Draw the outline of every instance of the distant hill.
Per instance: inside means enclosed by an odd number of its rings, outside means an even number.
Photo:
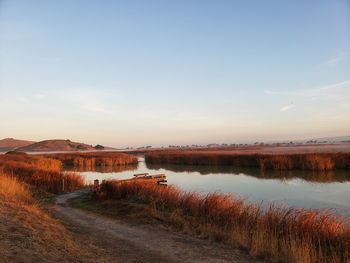
[[[17,151],[32,152],[40,152],[61,151],[79,151],[98,150],[102,150],[106,149],[102,146],[98,144],[95,148],[91,145],[85,144],[83,143],[73,142],[69,140],[64,140],[56,139],[54,140],[48,140],[42,141],[16,149]]]
[[[31,141],[21,140],[19,140],[11,138],[7,138],[0,140],[0,152],[5,152],[13,150],[20,147],[24,147],[30,145],[36,142]]]

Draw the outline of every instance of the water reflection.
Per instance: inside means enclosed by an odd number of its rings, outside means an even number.
[[[146,165],[141,157],[138,167],[128,167],[128,170],[108,172],[107,170],[103,170],[103,172],[91,171],[81,173],[85,178],[88,183],[95,179],[125,179],[132,178],[135,173],[147,173],[152,174],[165,173],[169,184],[176,185],[187,191],[195,191],[205,194],[211,192],[230,193],[247,199],[252,202],[265,204],[273,202],[290,206],[309,208],[330,208],[334,209],[339,213],[348,216],[350,215],[350,176],[348,171],[338,171],[331,173],[321,174],[299,171],[288,172],[281,174],[271,171],[263,173],[256,169],[237,169],[230,167],[223,166],[219,167],[215,166],[192,166],[170,165]]]
[[[129,164],[131,165],[113,166],[68,166],[64,166],[64,170],[66,171],[85,172],[89,172],[108,173],[118,173],[128,171],[133,171],[137,169],[138,168],[138,164]]]
[[[252,168],[239,168],[227,166],[188,165],[159,164],[158,164],[146,164],[146,168],[153,170],[158,170],[163,169],[179,173],[186,172],[188,173],[193,172],[197,172],[202,175],[219,174],[232,174],[234,175],[243,174],[261,179],[278,179],[284,181],[293,179],[298,178],[311,182],[323,183],[338,182],[345,182],[350,181],[350,172],[347,170],[325,171],[305,171],[301,170],[285,171],[263,170]]]

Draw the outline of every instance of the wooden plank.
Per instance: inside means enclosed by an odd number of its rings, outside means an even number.
[[[160,178],[156,180],[159,182],[166,182],[168,181],[164,178]]]
[[[126,182],[131,182],[136,180],[140,181],[140,180],[144,182],[145,183],[154,183],[160,185],[166,185],[167,182],[165,174],[148,175],[148,173],[143,173],[145,174],[136,174],[134,178],[127,179],[121,180],[119,180],[117,181],[121,183]]]
[[[137,174],[134,174],[134,177],[143,177],[149,175],[148,173],[141,173]]]
[[[154,178],[166,178],[166,175],[164,174],[157,174],[155,175],[151,175],[153,179]]]

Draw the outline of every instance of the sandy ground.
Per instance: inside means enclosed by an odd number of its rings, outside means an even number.
[[[239,262],[243,263],[250,262],[256,262],[243,252],[238,250],[233,249],[227,246],[215,243],[208,240],[203,240],[195,238],[182,234],[170,232],[171,231],[153,225],[141,226],[130,225],[122,222],[78,209],[67,206],[67,201],[72,198],[82,195],[86,190],[82,190],[62,195],[57,198],[55,208],[59,215],[67,221],[73,227],[78,228],[81,235],[85,235],[85,239],[93,242],[104,249],[106,257],[102,258],[100,262],[223,262]]]

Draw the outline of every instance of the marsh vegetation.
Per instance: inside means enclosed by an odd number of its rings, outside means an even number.
[[[181,229],[189,228],[194,229],[197,234],[205,234],[218,241],[228,243],[235,247],[246,249],[253,256],[274,261],[291,262],[344,262],[348,262],[350,254],[350,231],[348,219],[325,211],[288,208],[272,205],[265,209],[230,195],[211,193],[204,195],[194,192],[186,192],[174,186],[165,187],[150,183],[139,181],[132,182],[107,181],[102,184],[99,190],[94,193],[93,198],[100,200],[127,200],[131,202],[142,203],[154,208],[160,213],[170,213],[172,224],[176,225]]]
[[[146,162],[150,164],[168,164],[191,165],[211,165],[216,166],[220,165],[225,166],[229,166],[245,168],[257,168],[261,170],[274,170],[278,171],[293,170],[329,171],[339,169],[350,169],[350,153],[294,153],[290,154],[286,153],[267,154],[263,153],[248,153],[233,151],[190,151],[159,151],[147,152],[145,155]]]

